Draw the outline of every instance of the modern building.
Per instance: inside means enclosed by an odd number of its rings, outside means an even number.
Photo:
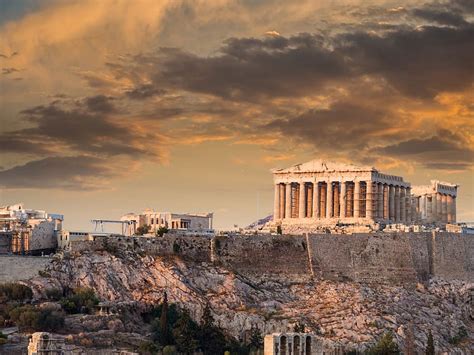
[[[412,185],[400,176],[383,173],[372,167],[313,160],[306,163],[298,164],[286,169],[273,169],[274,191],[274,221],[283,225],[332,226],[339,224],[355,225],[396,224],[431,224],[454,223],[457,185],[434,181],[430,187],[416,187],[417,194],[412,194]],[[436,203],[436,213],[432,212],[433,207]]]
[[[0,207],[0,253],[33,254],[38,254],[52,252],[57,248],[57,236],[62,229],[63,215],[46,213],[45,211],[41,210],[26,209],[22,202],[17,204]]]
[[[182,214],[167,212],[158,212],[151,209],[145,209],[142,213],[138,214],[132,213],[127,214],[121,217],[121,221],[128,221],[126,235],[134,235],[139,227],[149,226],[149,233],[155,234],[161,226],[173,230],[204,233],[203,232],[213,233],[213,213],[195,214]]]

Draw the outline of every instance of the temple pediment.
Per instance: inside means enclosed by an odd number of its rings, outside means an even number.
[[[304,163],[300,163],[288,168],[278,169],[273,169],[272,172],[275,173],[282,173],[305,172],[334,172],[338,171],[343,172],[358,172],[377,171],[374,167],[366,166],[359,166],[351,164],[347,164],[338,162],[325,161],[320,159],[315,159]]]

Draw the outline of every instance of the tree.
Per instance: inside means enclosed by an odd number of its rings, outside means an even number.
[[[434,341],[433,336],[431,330],[429,330],[428,334],[426,351],[425,352],[426,355],[434,355],[435,353]]]
[[[251,350],[258,350],[262,348],[263,344],[263,338],[261,332],[258,327],[252,327],[249,342],[249,346]]]
[[[148,233],[151,228],[151,226],[149,225],[144,225],[139,227],[138,227],[136,231],[136,235],[143,235]]]
[[[169,345],[173,345],[173,340],[172,335],[170,329],[170,325],[168,321],[168,316],[169,308],[167,296],[167,292],[164,292],[164,295],[161,310],[159,325],[159,331],[156,337],[159,343],[163,346]]]
[[[177,348],[178,352],[181,352],[185,354],[193,354],[195,350],[197,350],[199,343],[197,339],[198,333],[198,326],[191,318],[188,311],[184,309],[173,330],[173,334]]]
[[[387,332],[379,339],[377,343],[367,350],[367,354],[370,355],[393,355],[400,354],[400,351],[398,345],[394,342],[393,337],[393,335],[389,332]]]
[[[277,234],[282,235],[282,229],[281,225],[278,225],[277,228]]]
[[[167,227],[163,226],[159,227],[156,233],[156,236],[159,237],[163,237],[164,235],[164,234],[168,233],[169,229]]]
[[[79,287],[74,289],[72,295],[64,298],[60,301],[61,306],[66,312],[71,314],[80,313],[91,313],[99,302],[99,300],[95,294],[93,289],[85,287]]]
[[[200,324],[199,336],[198,337],[200,343],[200,347],[204,354],[220,354],[224,351],[226,343],[225,337],[221,330],[215,325],[215,321],[211,311],[210,305],[211,304],[207,303],[204,309]]]

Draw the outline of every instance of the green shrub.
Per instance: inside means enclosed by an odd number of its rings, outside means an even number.
[[[48,309],[45,309],[40,311],[36,326],[36,329],[42,331],[54,332],[64,327],[65,322],[65,318],[63,313]]]
[[[82,313],[92,313],[95,307],[99,302],[99,300],[95,294],[93,289],[84,287],[79,287],[74,289],[72,295],[64,298],[60,301],[61,306],[66,312],[71,314]]]
[[[25,285],[20,284],[16,283],[5,283],[0,285],[0,297],[4,299],[8,302],[9,301],[23,301],[30,300],[33,295],[31,288]]]
[[[163,237],[164,235],[165,234],[169,232],[169,229],[166,227],[162,226],[161,228],[160,226],[156,233],[156,236],[159,237]]]
[[[152,342],[146,341],[148,342],[142,342],[139,346],[139,353],[145,355],[153,355],[158,354],[158,353],[160,349],[157,345]]]
[[[165,346],[162,351],[163,353],[163,355],[173,355],[177,354],[175,345],[173,346],[167,345],[169,346]]]
[[[0,338],[0,346],[5,344],[9,341],[8,340],[4,338]]]
[[[378,341],[378,342],[366,351],[366,354],[371,355],[390,355],[401,354],[397,344],[393,341],[393,336],[390,332],[386,332]]]
[[[463,341],[468,335],[466,328],[463,326],[461,326],[458,330],[457,334],[449,339],[449,343],[453,345],[457,345]]]
[[[63,293],[61,289],[55,288],[49,288],[51,289],[46,289],[45,293],[47,298],[50,300],[55,301],[59,301],[63,297]]]

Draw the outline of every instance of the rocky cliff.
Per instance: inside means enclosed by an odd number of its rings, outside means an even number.
[[[46,289],[53,288],[83,286],[92,287],[102,300],[140,305],[159,304],[165,290],[170,300],[190,310],[192,316],[198,319],[206,302],[210,303],[220,326],[236,337],[245,338],[252,326],[257,326],[265,333],[290,330],[295,322],[305,323],[307,330],[319,332],[328,344],[346,349],[362,349],[386,331],[391,330],[402,347],[405,343],[408,329],[414,334],[414,343],[418,350],[424,350],[427,340],[428,329],[432,331],[437,349],[454,353],[471,353],[474,349],[473,322],[474,318],[473,305],[474,284],[458,280],[445,281],[438,278],[432,278],[424,283],[402,284],[397,285],[321,279],[318,275],[301,278],[288,273],[240,273],[230,265],[217,262],[192,260],[170,255],[165,256],[151,255],[136,250],[106,247],[101,250],[84,251],[55,259],[41,276],[35,277],[28,282],[38,297],[44,297]],[[466,331],[468,336],[456,337]]]

